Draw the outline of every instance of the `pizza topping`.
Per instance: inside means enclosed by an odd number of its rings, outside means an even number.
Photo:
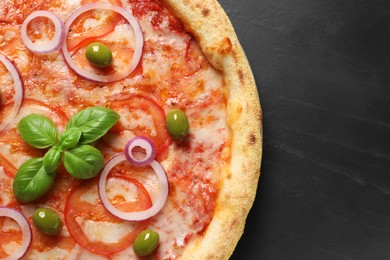
[[[26,253],[28,250],[31,244],[32,240],[32,232],[28,222],[26,218],[19,212],[13,209],[5,207],[0,207],[0,217],[5,217],[13,219],[20,227],[21,230],[23,235],[22,236],[22,240],[20,246],[10,255],[7,257],[1,259],[3,259],[7,260],[18,259],[22,258]]]
[[[96,43],[92,43],[87,47],[86,52],[86,56],[89,62],[95,66],[98,67],[102,68],[110,66],[112,61],[112,53],[110,49],[110,48],[103,44],[98,42],[94,42]]]
[[[13,84],[15,92],[14,95],[14,101],[13,106],[10,112],[3,119],[1,124],[0,125],[0,132],[3,131],[14,118],[17,115],[22,104],[23,99],[24,91],[23,83],[19,72],[15,65],[7,58],[4,55],[0,54],[0,62],[4,64],[4,65],[11,75],[13,79],[14,83]]]
[[[134,242],[133,247],[134,252],[139,256],[145,256],[149,255],[155,250],[158,245],[159,241],[159,234],[156,232],[152,230],[148,229],[146,229],[138,235]]]
[[[132,212],[124,212],[117,208],[112,205],[108,198],[106,191],[106,183],[107,177],[113,167],[122,162],[127,160],[126,154],[122,153],[111,158],[106,165],[101,174],[99,180],[99,193],[100,199],[104,206],[110,213],[119,218],[124,220],[131,221],[138,221],[145,220],[157,214],[163,207],[167,199],[168,193],[168,182],[166,174],[164,169],[160,163],[154,160],[150,164],[150,165],[156,174],[160,185],[160,189],[159,193],[157,197],[153,202],[153,206],[147,209],[142,211]]]
[[[109,12],[105,11],[103,17],[101,12],[91,12],[87,15],[82,17],[77,18],[74,23],[74,27],[70,33],[71,37],[67,39],[68,49],[72,52],[80,48],[86,44],[91,43],[113,32],[115,28],[122,19],[121,14],[114,12]],[[110,0],[108,1],[104,1],[118,6],[122,6],[121,0]],[[98,2],[95,0],[82,0],[80,4],[74,6],[84,5],[93,2]]]
[[[18,129],[21,136],[25,142],[36,148],[42,149],[47,148],[51,146],[56,143],[58,134],[57,130],[53,122],[48,118],[44,116],[35,114],[31,114],[21,119],[18,125]]]
[[[72,24],[78,17],[84,13],[92,10],[101,9],[110,10],[120,14],[126,19],[132,28],[134,33],[135,41],[134,51],[133,55],[131,59],[124,67],[121,71],[115,74],[111,75],[104,75],[98,74],[93,71],[89,71],[79,66],[72,58],[69,52],[66,39],[62,47],[64,57],[66,61],[69,66],[75,73],[81,77],[94,81],[99,82],[112,82],[120,80],[126,77],[135,70],[141,58],[144,41],[142,31],[137,19],[129,12],[121,7],[117,6],[107,3],[90,3],[92,4],[87,4],[75,10],[68,18],[65,23],[65,40]]]
[[[13,181],[13,192],[16,198],[19,202],[26,203],[31,202],[37,199],[43,195],[49,190],[52,185],[54,181],[55,175],[53,174],[48,174],[45,170],[43,164],[43,158],[32,158],[24,163],[20,166]]]
[[[146,137],[141,136],[131,139],[126,145],[125,150],[125,154],[127,159],[130,163],[132,165],[140,167],[149,165],[155,158],[156,156],[156,150],[155,146],[151,140]],[[141,155],[141,157],[143,156],[143,158],[136,157],[141,153],[136,153],[135,149],[140,148],[144,150],[145,154]]]
[[[90,145],[82,145],[75,148],[64,151],[64,165],[69,174],[76,178],[81,179],[90,179],[96,177],[101,170],[104,166],[104,159],[100,151],[94,147]]]
[[[65,222],[70,234],[77,242],[81,246],[91,252],[103,255],[109,255],[123,250],[131,245],[138,234],[147,227],[148,221],[131,222],[123,221],[108,213],[102,204],[98,194],[97,179],[89,181],[85,181],[71,191],[67,199],[65,210]],[[125,212],[141,211],[151,207],[152,203],[150,197],[144,187],[137,180],[123,176],[111,176],[107,182],[107,189],[110,202]]]
[[[36,114],[43,115],[49,118],[56,126],[58,132],[62,132],[64,129],[69,118],[65,112],[58,106],[54,105],[50,105],[41,101],[35,99],[23,98],[23,104],[20,109],[19,112],[12,122],[4,129],[8,133],[13,130],[17,126],[21,119],[28,115],[32,114]],[[11,111],[13,106],[14,106],[14,102],[12,102],[7,104],[1,109],[0,114],[0,120],[4,118]]]
[[[64,40],[65,34],[64,29],[64,25],[60,18],[55,14],[49,11],[40,10],[32,13],[25,19],[22,25],[22,29],[21,33],[23,42],[30,51],[37,54],[47,54],[56,51],[60,49]],[[55,28],[55,32],[53,37],[50,41],[42,43],[33,42],[27,34],[27,28],[30,22],[34,19],[39,17],[44,17],[50,20],[54,23]]]
[[[16,174],[13,184],[14,195],[18,201],[26,203],[36,200],[47,192],[53,184],[55,176],[55,172],[59,166],[62,156],[64,152],[64,166],[68,173],[79,179],[90,179],[96,176],[104,166],[104,159],[100,151],[94,147],[88,144],[95,141],[105,134],[119,119],[119,115],[114,111],[107,108],[99,107],[93,107],[82,110],[71,118],[68,123],[64,132],[62,133],[57,142],[57,130],[51,120],[45,116],[32,114],[27,116],[20,121],[18,125],[18,129],[24,141],[37,148],[47,148],[52,146],[43,158],[35,158],[28,160],[21,165]]]
[[[43,233],[47,235],[53,236],[59,234],[62,228],[62,224],[60,218],[56,212],[48,208],[40,208],[36,209],[32,216],[32,220],[34,225]]]
[[[166,158],[168,148],[172,141],[165,125],[165,114],[163,108],[154,100],[146,96],[135,94],[129,95],[115,95],[111,97],[107,105],[119,113],[121,117],[117,124],[111,129],[104,140],[117,152],[122,152],[129,139],[135,136],[144,136],[149,138],[155,144],[157,156],[156,156],[157,160],[161,161]]]
[[[79,128],[82,133],[81,138],[80,136],[79,144],[88,144],[97,140],[107,133],[107,132],[120,118],[119,114],[112,110],[107,108],[101,107],[91,107],[83,110],[78,113],[71,118],[67,124],[65,132],[73,128]]]
[[[166,126],[170,135],[175,139],[181,139],[188,135],[189,129],[189,125],[187,117],[183,111],[178,109],[172,109],[167,115],[166,122]]]

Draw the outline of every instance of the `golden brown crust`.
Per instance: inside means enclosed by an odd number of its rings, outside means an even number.
[[[199,43],[204,53],[214,67],[222,72],[228,88],[228,105],[227,109],[228,123],[232,133],[232,155],[230,168],[224,170],[214,217],[206,231],[204,236],[194,241],[186,248],[182,259],[228,259],[232,253],[243,232],[246,218],[255,198],[260,171],[260,167],[262,152],[262,114],[254,79],[246,57],[240,45],[233,28],[226,14],[216,0],[163,0],[183,22],[187,30],[192,33]]]

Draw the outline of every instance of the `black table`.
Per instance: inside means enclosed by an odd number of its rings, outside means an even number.
[[[219,0],[231,19],[250,62],[257,82],[263,111],[264,145],[261,177],[256,200],[248,219],[245,233],[231,259],[390,259],[390,1],[384,0]]]

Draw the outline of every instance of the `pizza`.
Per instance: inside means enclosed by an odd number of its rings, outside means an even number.
[[[0,5],[0,259],[135,259],[146,256],[152,259],[229,259],[243,232],[246,218],[254,199],[259,178],[262,149],[262,114],[253,75],[229,20],[216,0],[1,0]]]

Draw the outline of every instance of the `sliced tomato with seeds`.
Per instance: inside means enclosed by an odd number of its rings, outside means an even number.
[[[84,248],[93,253],[104,255],[109,255],[123,250],[131,245],[138,234],[147,227],[149,221],[129,222],[121,220],[107,211],[101,203],[98,194],[97,179],[84,181],[70,193],[67,199],[65,210],[65,221],[68,229],[72,237]],[[109,197],[113,205],[122,211],[127,212],[142,211],[152,206],[152,202],[148,193],[142,185],[136,180],[131,178],[115,176],[108,179],[106,186]]]
[[[165,113],[161,106],[151,99],[142,95],[134,94],[127,96],[114,96],[107,102],[107,106],[119,113],[121,117],[117,124],[110,130],[106,138],[115,150],[119,151],[123,151],[126,144],[130,137],[137,136],[145,136],[151,139],[155,144],[157,151],[157,159],[162,160],[166,155],[168,147],[171,144],[172,140],[166,128],[165,121]],[[117,142],[119,139],[123,139],[123,142]],[[118,146],[114,144],[119,143]]]

